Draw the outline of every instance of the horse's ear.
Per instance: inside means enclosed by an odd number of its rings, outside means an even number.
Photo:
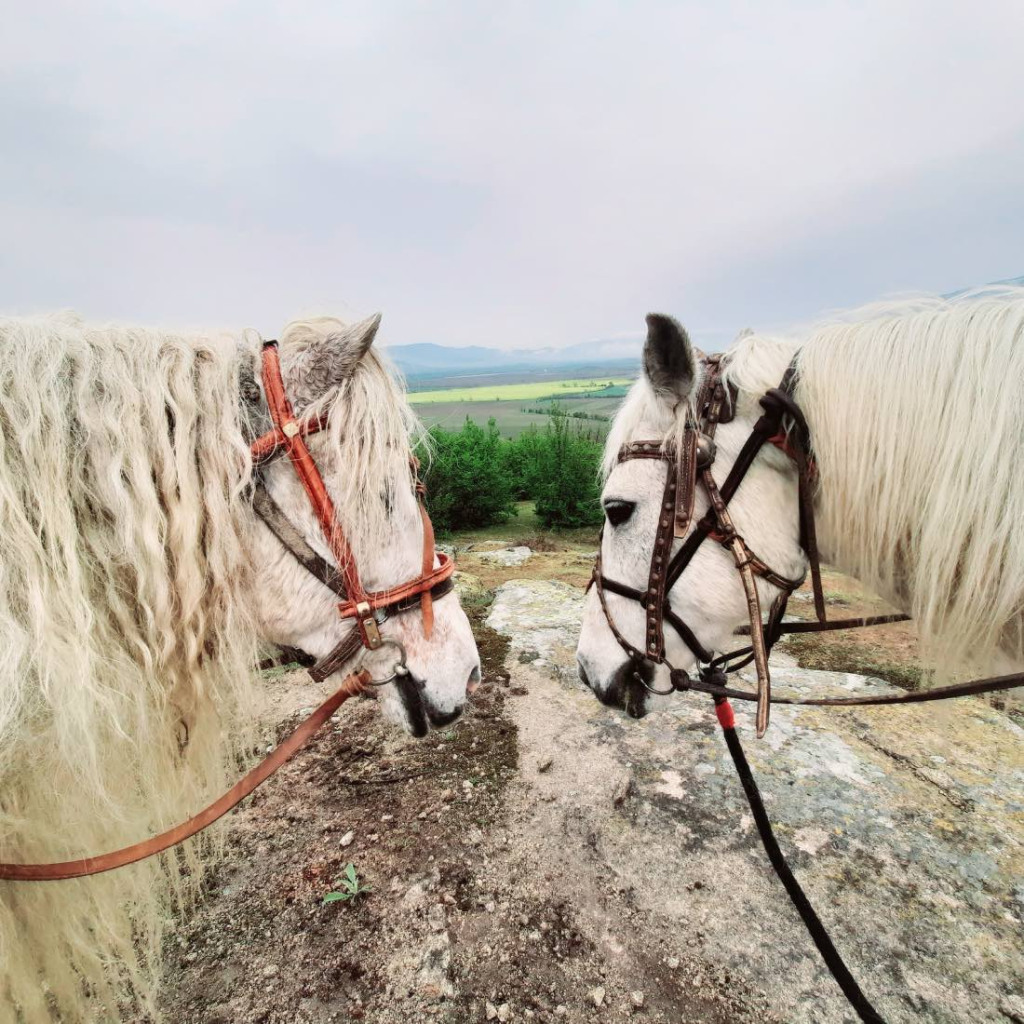
[[[648,314],[646,320],[648,331],[643,354],[644,373],[657,395],[669,401],[673,406],[687,397],[692,389],[696,371],[693,349],[687,331],[673,318],[663,314]]]
[[[380,313],[359,322],[345,327],[334,321],[328,330],[324,331],[321,320],[291,325],[282,338],[281,354],[286,386],[296,410],[303,410],[342,385],[350,378],[372,344],[381,320]]]
[[[332,384],[340,383],[351,375],[360,361],[369,350],[374,340],[381,321],[381,314],[377,313],[361,321],[329,334],[324,341],[325,357],[330,362],[329,374]]]

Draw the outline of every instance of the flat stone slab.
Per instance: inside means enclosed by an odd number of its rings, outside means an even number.
[[[488,551],[474,552],[480,559],[496,563],[503,566],[510,567],[522,565],[532,556],[533,552],[528,546],[515,546],[517,547]]]
[[[750,704],[735,707],[740,734],[782,848],[849,967],[886,1021],[1006,1024],[1024,994],[1024,731],[1007,716],[977,698],[935,704],[849,710],[774,707],[768,735],[756,741]],[[541,859],[551,836],[550,862],[570,872],[561,885],[580,885],[579,899],[606,874],[675,946],[675,955],[699,954],[763,992],[780,1019],[797,1024],[855,1021],[765,858],[708,698],[694,693],[663,698],[659,709],[638,722],[600,704],[574,677],[574,650],[583,603],[583,592],[560,583],[516,580],[499,587],[488,623],[509,637],[512,678],[529,682],[527,695],[515,704],[523,763],[556,752],[554,767],[535,777],[543,812],[523,803],[522,828],[542,813],[535,842]],[[817,696],[892,692],[887,683],[853,674],[804,670],[773,657],[775,692]],[[555,676],[518,661],[522,652],[538,651],[562,669]],[[593,878],[581,867],[596,860]]]
[[[580,589],[559,581],[546,581],[531,579],[517,579],[505,583],[499,588],[485,624],[510,638],[512,648],[517,652],[537,652],[550,660],[557,651],[560,656],[559,661],[564,664],[568,657],[567,652],[575,649],[578,637],[584,599],[584,594]]]

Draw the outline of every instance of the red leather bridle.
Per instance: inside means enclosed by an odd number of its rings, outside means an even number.
[[[334,560],[334,567],[315,563],[316,556],[306,544],[296,543],[295,534],[264,490],[255,509],[278,538],[305,567],[344,599],[337,605],[341,619],[355,618],[355,628],[327,655],[309,670],[318,681],[340,669],[360,648],[377,651],[385,642],[378,625],[392,613],[407,611],[418,604],[422,614],[424,634],[429,638],[433,627],[433,601],[450,591],[454,564],[446,554],[435,552],[433,528],[423,501],[424,488],[417,478],[416,486],[423,531],[423,556],[420,576],[385,591],[367,592],[362,583],[355,559],[324,482],[304,439],[326,427],[326,418],[297,419],[284,388],[276,341],[267,341],[262,349],[262,377],[264,394],[275,427],[251,443],[252,460],[257,467],[280,454],[288,455],[307,495]]]

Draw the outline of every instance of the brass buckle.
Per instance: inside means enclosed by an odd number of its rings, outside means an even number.
[[[371,650],[379,649],[383,642],[376,619],[370,606],[369,602],[363,601],[354,605],[364,646]]]

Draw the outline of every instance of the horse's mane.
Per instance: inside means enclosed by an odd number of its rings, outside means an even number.
[[[820,532],[826,557],[908,611],[915,620],[927,660],[947,673],[963,667],[1021,661],[1024,656],[1024,477],[1017,461],[1024,447],[1024,302],[1023,288],[998,288],[947,298],[925,297],[876,304],[836,315],[795,337],[771,338],[749,333],[729,352],[727,373],[751,408],[768,387],[776,386],[795,352],[799,374],[796,397],[811,424],[813,452],[820,468]]]
[[[236,769],[236,759],[250,744],[256,699],[252,671],[257,639],[251,599],[252,571],[238,526],[248,517],[251,467],[246,441],[253,433],[238,386],[256,351],[256,337],[186,334],[142,328],[86,326],[72,316],[0,320],[0,664],[0,860],[52,860],[111,849],[162,829],[203,805]],[[201,879],[196,848],[173,855],[191,867],[187,884],[155,861],[79,883],[0,886],[0,1016],[75,1021],[102,1005],[114,1017],[127,984],[146,1011],[153,1014],[157,956],[170,886],[186,897]],[[338,510],[357,548],[378,538],[388,487],[408,483],[410,413],[385,365],[371,353],[342,388],[326,396],[331,426],[316,445],[351,481]],[[338,324],[336,320],[293,323],[282,337],[282,357]]]

